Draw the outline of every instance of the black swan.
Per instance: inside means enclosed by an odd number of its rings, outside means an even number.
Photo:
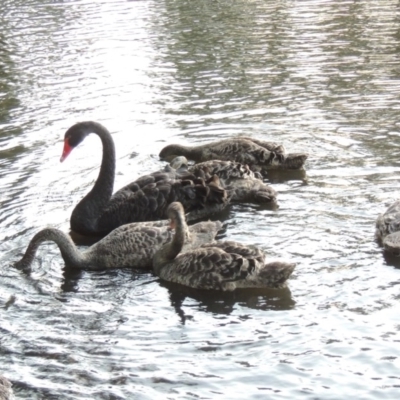
[[[302,168],[308,156],[307,154],[299,153],[286,153],[283,146],[274,143],[251,139],[247,138],[236,138],[226,139],[196,146],[186,146],[175,144],[168,145],[162,149],[159,154],[160,158],[170,161],[177,156],[184,156],[188,159],[196,162],[201,162],[213,160],[236,161],[249,166],[251,170],[260,172],[264,174],[270,169],[298,169]]]
[[[232,161],[212,160],[190,165],[185,156],[178,156],[172,160],[170,164],[172,168],[176,169],[178,173],[182,173],[188,172],[198,177],[208,179],[214,175],[217,175],[221,184],[228,193],[231,202],[250,202],[259,204],[268,203],[276,203],[277,199],[277,192],[270,186],[264,183],[260,174],[251,170],[247,165]]]
[[[153,261],[153,270],[155,274],[164,280],[199,289],[209,289],[225,291],[231,291],[241,288],[280,288],[286,286],[286,281],[292,273],[296,264],[276,261],[265,264],[265,254],[258,248],[231,241],[223,241],[203,245],[196,249],[180,254],[185,241],[186,224],[183,207],[178,201],[169,205],[167,213],[175,232],[173,239],[156,252]]]
[[[64,148],[60,161],[64,161],[71,151],[91,133],[95,133],[100,137],[103,147],[103,155],[99,175],[91,191],[77,204],[72,213],[70,221],[71,229],[76,232],[86,235],[96,235],[103,236],[119,226],[130,222],[153,221],[166,218],[165,212],[168,205],[174,201],[181,201],[190,220],[207,216],[213,212],[223,209],[229,201],[226,191],[221,187],[216,176],[207,181],[197,178],[185,177],[181,179],[173,179],[174,173],[170,171],[172,175],[167,172],[145,176],[119,190],[113,195],[116,160],[114,142],[108,130],[99,123],[91,121],[76,123],[66,131],[64,139]]]
[[[52,241],[56,243],[66,264],[77,269],[97,270],[129,267],[134,268],[152,269],[152,259],[155,253],[164,244],[172,240],[173,234],[166,221],[133,223],[120,226],[96,243],[84,251],[80,251],[69,236],[61,230],[54,228],[46,228],[40,231],[33,236],[23,257],[14,266],[19,269],[28,270],[41,243],[48,241]],[[189,250],[214,240],[215,236],[222,227],[221,221],[200,222],[189,227],[185,233],[185,250]]]

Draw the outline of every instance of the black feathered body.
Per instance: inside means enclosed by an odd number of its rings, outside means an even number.
[[[96,231],[102,233],[107,233],[119,226],[130,222],[153,221],[166,218],[166,210],[169,204],[175,201],[180,201],[183,205],[186,213],[196,212],[196,218],[208,216],[212,212],[218,211],[224,208],[228,202],[227,193],[221,186],[211,180],[205,181],[201,179],[193,180],[163,180],[148,184],[142,188],[134,192],[127,191],[118,193],[117,197],[112,197],[107,207],[98,218]]]
[[[259,173],[253,171],[246,165],[233,161],[212,160],[194,164],[189,166],[186,158],[182,156],[174,159],[171,164],[179,168],[176,170],[182,174],[186,171],[198,177],[209,179],[212,175],[217,175],[222,186],[227,190],[230,201],[237,202],[242,202],[265,203],[276,202],[277,192],[270,186],[263,182],[262,177]]]
[[[74,147],[81,143],[88,134],[95,133],[100,137],[103,147],[103,155],[99,175],[91,191],[77,204],[72,213],[70,221],[71,229],[78,233],[86,235],[105,235],[121,225],[134,222],[153,221],[166,218],[165,212],[167,205],[174,201],[181,201],[187,212],[193,212],[196,218],[205,217],[216,211],[223,209],[229,202],[226,191],[220,185],[216,176],[206,181],[188,174],[178,178],[172,168],[157,173],[144,176],[124,187],[112,196],[115,174],[115,147],[111,135],[105,127],[98,123],[91,121],[77,123],[70,128],[65,133],[63,161],[65,149],[69,149],[66,154]]]

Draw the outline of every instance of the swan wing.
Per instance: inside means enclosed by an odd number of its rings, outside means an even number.
[[[265,254],[262,250],[255,246],[247,245],[234,241],[217,241],[217,242],[209,244],[208,243],[201,246],[203,248],[217,248],[221,249],[227,253],[233,254],[237,254],[247,259],[256,259],[260,264],[264,263],[265,258]]]
[[[205,289],[228,290],[233,290],[234,286],[233,282],[243,280],[256,269],[256,260],[247,259],[238,254],[230,254],[217,247],[205,247],[181,254],[161,269],[160,278],[194,288]]]
[[[91,269],[109,269],[130,267],[135,268],[151,269],[153,259],[155,252],[172,239],[172,232],[167,227],[161,228],[144,226],[140,227],[135,224],[130,224],[116,229],[92,246],[86,251],[86,255],[91,259]],[[131,230],[129,225],[133,225]]]

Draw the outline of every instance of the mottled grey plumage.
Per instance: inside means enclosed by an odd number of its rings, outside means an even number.
[[[175,157],[171,162],[171,167],[177,169],[178,174],[190,173],[198,177],[209,179],[212,175],[217,175],[222,186],[227,190],[229,199],[234,202],[244,202],[265,203],[276,202],[277,193],[273,188],[262,181],[262,177],[259,173],[252,171],[249,167],[238,162],[232,161],[212,160],[190,165],[184,156]]]
[[[251,137],[247,137],[241,136],[240,139],[243,139],[251,141],[256,144],[267,149],[267,150],[276,152],[284,154],[286,151],[283,145],[275,142],[265,141],[257,139]]]
[[[12,389],[12,385],[10,381],[6,378],[5,377],[0,375],[0,400],[10,400],[14,399],[14,397]]]
[[[295,169],[302,168],[308,156],[308,154],[286,153],[283,147],[275,143],[256,140],[249,138],[231,138],[196,146],[186,146],[175,144],[169,145],[163,148],[158,156],[169,161],[178,156],[184,156],[188,159],[197,162],[202,162],[212,160],[217,160],[236,161],[247,165],[254,171],[259,171],[263,173],[272,168]]]
[[[379,215],[376,221],[376,230],[375,234],[377,239],[381,242],[385,250],[395,254],[400,254],[400,200],[392,204],[383,214]]]
[[[166,208],[172,201],[179,201],[183,203],[186,212],[194,212],[196,218],[208,216],[212,212],[222,210],[228,202],[227,192],[219,185],[217,176],[207,181],[187,174],[183,178],[175,179],[175,172],[167,170],[140,178],[131,184],[127,185],[112,195],[115,175],[115,149],[111,135],[105,127],[98,123],[90,121],[75,124],[65,132],[64,149],[61,161],[65,159],[71,150],[84,140],[89,133],[96,133],[100,138],[103,145],[103,155],[99,175],[92,190],[79,202],[73,211],[70,219],[71,229],[76,232],[86,235],[104,235],[121,225],[133,222],[152,221],[166,218]]]
[[[32,239],[22,259],[14,265],[20,269],[28,269],[32,263],[39,245],[46,241],[52,241],[57,244],[67,265],[80,269],[97,270],[129,267],[151,269],[153,256],[158,249],[173,238],[173,233],[169,227],[168,220],[162,221],[126,224],[115,229],[108,235],[84,251],[79,250],[68,235],[56,228],[46,228],[37,233]],[[196,248],[202,244],[214,240],[215,236],[222,227],[221,221],[208,221],[198,223],[188,227],[185,233],[185,246],[184,251]]]
[[[162,279],[194,288],[230,291],[241,288],[279,288],[284,286],[286,281],[292,273],[295,267],[295,263],[277,262],[265,263],[265,255],[261,250],[255,247],[243,245],[234,241],[217,242],[213,244],[205,244],[196,249],[180,254],[185,238],[186,224],[182,204],[175,202],[168,207],[168,216],[175,227],[175,234],[171,242],[163,246],[156,253],[153,260],[153,271]]]

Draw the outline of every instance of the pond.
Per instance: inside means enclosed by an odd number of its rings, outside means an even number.
[[[0,223],[0,373],[11,381],[17,399],[217,399],[288,399],[397,398],[400,383],[398,347],[400,320],[399,303],[400,259],[385,256],[374,238],[376,217],[399,197],[400,143],[400,12],[398,1],[322,1],[220,0],[106,1],[14,0],[0,3]],[[217,295],[164,284],[149,272],[128,269],[96,272],[67,270],[58,248],[52,243],[41,246],[29,275],[13,268],[34,234],[47,225],[69,232],[69,219],[74,206],[92,187],[98,173],[101,157],[101,142],[92,134],[63,163],[59,163],[66,131],[75,121],[96,120],[111,130],[117,153],[116,189],[165,165],[157,155],[167,143],[198,144],[242,135],[281,143],[291,152],[309,153],[304,172],[270,173],[266,180],[278,193],[278,208],[236,203],[217,216],[225,225],[220,237],[260,246],[270,257],[298,263],[286,289]]]

